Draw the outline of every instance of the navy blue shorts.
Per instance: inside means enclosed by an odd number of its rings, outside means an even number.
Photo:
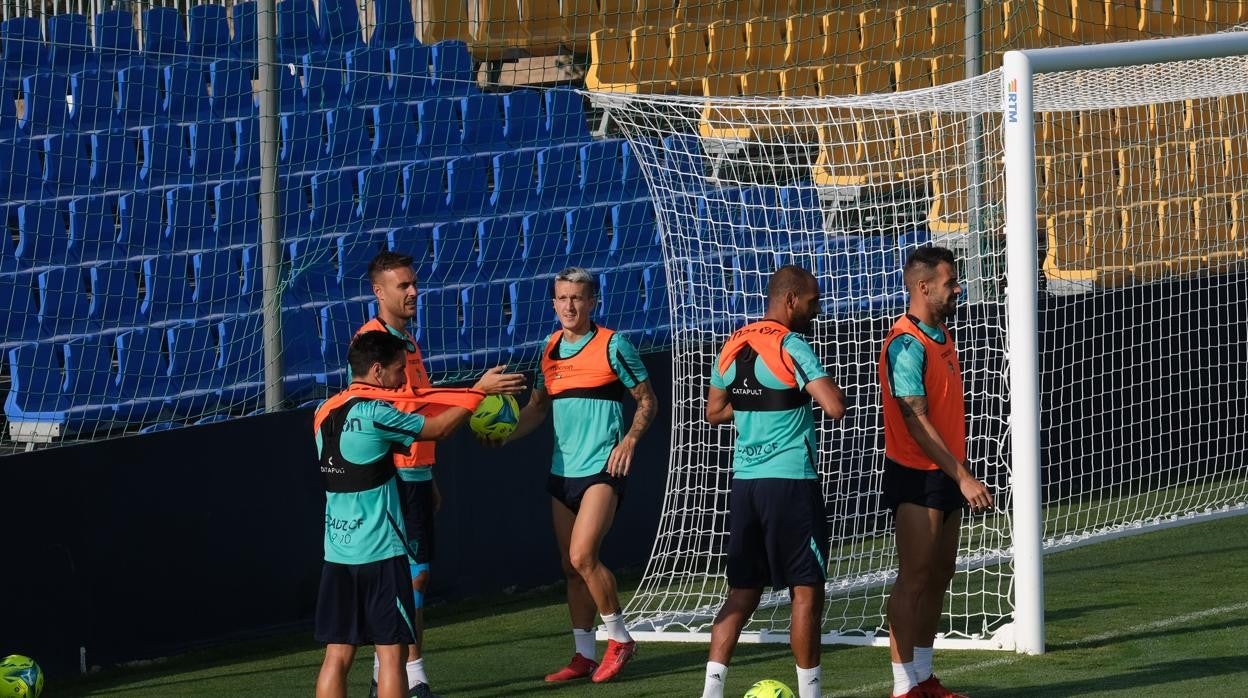
[[[433,481],[405,481],[398,477],[397,482],[404,519],[405,528],[410,546],[415,550],[417,564],[428,564],[433,560],[435,548],[435,524],[433,486]]]
[[[769,586],[778,589],[800,586],[822,585],[826,579],[826,555],[829,545],[825,504],[818,480],[775,479],[743,479],[733,478],[729,507],[729,537],[727,553],[727,581],[731,588],[754,589]]]
[[[324,562],[317,603],[314,636],[317,642],[328,644],[371,645],[415,644],[416,636],[412,620],[415,616],[409,564],[406,556],[398,556],[380,561],[356,565]]]
[[[600,483],[605,483],[611,486],[617,496],[617,509],[622,504],[625,493],[626,477],[612,476],[604,470],[596,474],[584,477],[566,477],[552,474],[548,477],[547,486],[548,493],[574,513],[578,513],[583,496],[590,486]]]
[[[919,470],[904,466],[886,457],[881,494],[881,505],[895,513],[900,505],[908,503],[941,511],[947,513],[961,509],[966,503],[956,482],[941,470]]]

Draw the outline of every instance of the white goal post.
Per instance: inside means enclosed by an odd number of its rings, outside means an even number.
[[[660,527],[642,583],[624,611],[636,638],[704,642],[722,598],[732,431],[704,423],[706,370],[729,331],[761,314],[766,278],[782,262],[806,265],[820,281],[825,311],[811,341],[850,398],[850,414],[839,424],[818,416],[819,464],[832,531],[823,642],[887,645],[884,605],[895,570],[890,518],[877,507],[882,455],[879,389],[873,374],[883,335],[906,301],[898,273],[907,250],[930,241],[956,249],[969,296],[952,325],[968,388],[968,449],[975,470],[997,494],[998,511],[967,518],[937,646],[1044,652],[1043,552],[1173,525],[1248,512],[1248,329],[1248,32],[1116,44],[1007,52],[1003,67],[975,79],[908,92],[824,97],[693,97],[653,94],[591,93],[631,143],[656,204],[672,311],[673,373],[672,453]],[[787,641],[786,591],[770,593],[742,636],[742,642]]]

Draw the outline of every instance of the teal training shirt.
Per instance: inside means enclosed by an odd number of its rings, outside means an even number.
[[[604,469],[611,451],[619,442],[623,435],[621,403],[611,400],[569,397],[551,401],[555,443],[551,469],[552,474],[567,477],[585,477],[597,474]],[[625,387],[630,390],[648,379],[648,374],[635,348],[628,339],[619,333],[614,333],[607,345],[609,365]],[[596,333],[596,329],[576,342],[559,341],[559,357],[566,358],[573,356],[588,344]],[[535,384],[536,389],[545,389],[544,377],[539,370]]]
[[[405,467],[397,469],[398,478],[406,482],[428,482],[433,480],[433,468],[429,467]],[[378,323],[384,325],[388,333],[404,341],[408,348],[409,355],[415,348],[410,337],[405,329],[395,328],[386,323],[380,321],[378,316]],[[347,368],[347,380],[349,384],[353,378],[351,369],[348,363]]]
[[[780,479],[815,479],[817,475],[814,465],[816,442],[812,407],[808,404],[789,410],[767,411],[734,410],[734,422],[737,432],[733,463],[733,477],[743,479],[775,478]],[[807,384],[828,375],[808,343],[797,333],[788,333],[781,345],[793,360],[798,389],[804,390]],[[760,356],[754,360],[756,376],[765,387],[779,389],[786,387],[768,368]],[[711,386],[724,391],[736,376],[736,365],[730,364],[726,375],[721,375],[717,366],[711,370]]]
[[[379,486],[359,492],[326,492],[324,559],[328,562],[347,564],[365,564],[406,554],[414,560],[414,551],[408,548],[396,479],[392,477]],[[374,400],[363,400],[351,406],[342,422],[342,428],[339,438],[339,452],[348,462],[339,467],[345,468],[362,467],[387,455],[394,446],[408,448],[423,429],[425,418],[421,415],[401,412],[385,402]],[[323,455],[322,434],[318,430],[316,437],[318,456]]]
[[[893,339],[888,348],[886,372],[889,382],[889,388],[893,397],[913,397],[926,395],[924,382],[925,368],[925,350],[922,342],[910,335],[902,334]],[[944,342],[946,333],[939,327],[932,327],[916,320],[915,324],[928,336],[938,342]]]

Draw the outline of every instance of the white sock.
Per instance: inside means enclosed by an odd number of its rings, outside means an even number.
[[[575,651],[591,661],[596,661],[596,635],[594,630],[590,629],[582,629],[574,628],[573,631],[575,647]]]
[[[428,678],[425,672],[423,657],[422,658],[407,662],[406,669],[408,684],[409,688],[415,687],[419,683],[429,684]]]
[[[821,666],[816,666],[812,668],[804,669],[800,667],[796,667],[796,671],[798,687],[798,694],[799,698],[821,698]]]
[[[932,668],[932,661],[933,647],[916,647],[913,648],[913,668],[914,672],[913,676],[916,683],[920,683],[933,675]]]
[[[374,657],[372,677],[373,683],[376,683],[378,678],[380,665],[379,658],[375,653]]]
[[[891,664],[894,680],[893,696],[903,696],[918,683],[913,680],[913,662],[901,663],[894,662]]]
[[[632,642],[632,638],[627,629],[621,615],[617,613],[601,616],[606,628],[609,639],[622,643]]]
[[[726,679],[726,675],[728,667],[723,664],[715,662],[707,662],[704,686],[702,698],[723,698],[723,693]]]

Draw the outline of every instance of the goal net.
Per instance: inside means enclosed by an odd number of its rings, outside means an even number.
[[[636,151],[658,211],[672,312],[674,390],[671,462],[659,530],[641,585],[625,611],[632,630],[650,639],[705,640],[725,592],[724,561],[733,430],[707,424],[704,414],[708,369],[730,331],[763,313],[767,278],[778,265],[795,262],[819,279],[824,310],[809,339],[848,398],[848,414],[839,423],[817,415],[819,466],[831,529],[824,642],[886,644],[885,597],[896,572],[891,517],[877,502],[884,454],[876,361],[887,329],[907,305],[900,270],[909,249],[930,242],[955,249],[966,294],[952,323],[967,386],[969,462],[997,497],[994,512],[967,517],[938,639],[941,646],[1039,650],[1016,643],[1016,591],[1023,586],[1040,598],[1038,566],[1019,577],[1019,555],[1210,515],[1244,512],[1248,497],[1245,461],[1245,235],[1248,188],[1248,61],[1238,57],[1167,63],[1159,56],[1146,66],[1061,70],[1034,78],[1035,209],[1026,195],[1006,201],[1003,120],[1018,117],[1000,69],[971,80],[916,91],[837,98],[712,98],[625,94],[593,94]],[[786,590],[773,590],[746,628],[746,641],[785,641],[789,624]],[[1019,393],[1010,352],[1011,326],[1034,327],[1028,345],[1038,360],[1034,389]],[[1006,209],[1031,225],[1012,229],[1036,274],[1006,255]],[[1021,322],[1008,301],[1026,287],[1038,294],[1036,323]],[[1012,415],[1028,402],[1039,407],[1039,430],[1011,431]],[[1016,538],[1026,501],[1040,501],[1033,541]],[[1038,444],[1019,461],[1018,443]]]

